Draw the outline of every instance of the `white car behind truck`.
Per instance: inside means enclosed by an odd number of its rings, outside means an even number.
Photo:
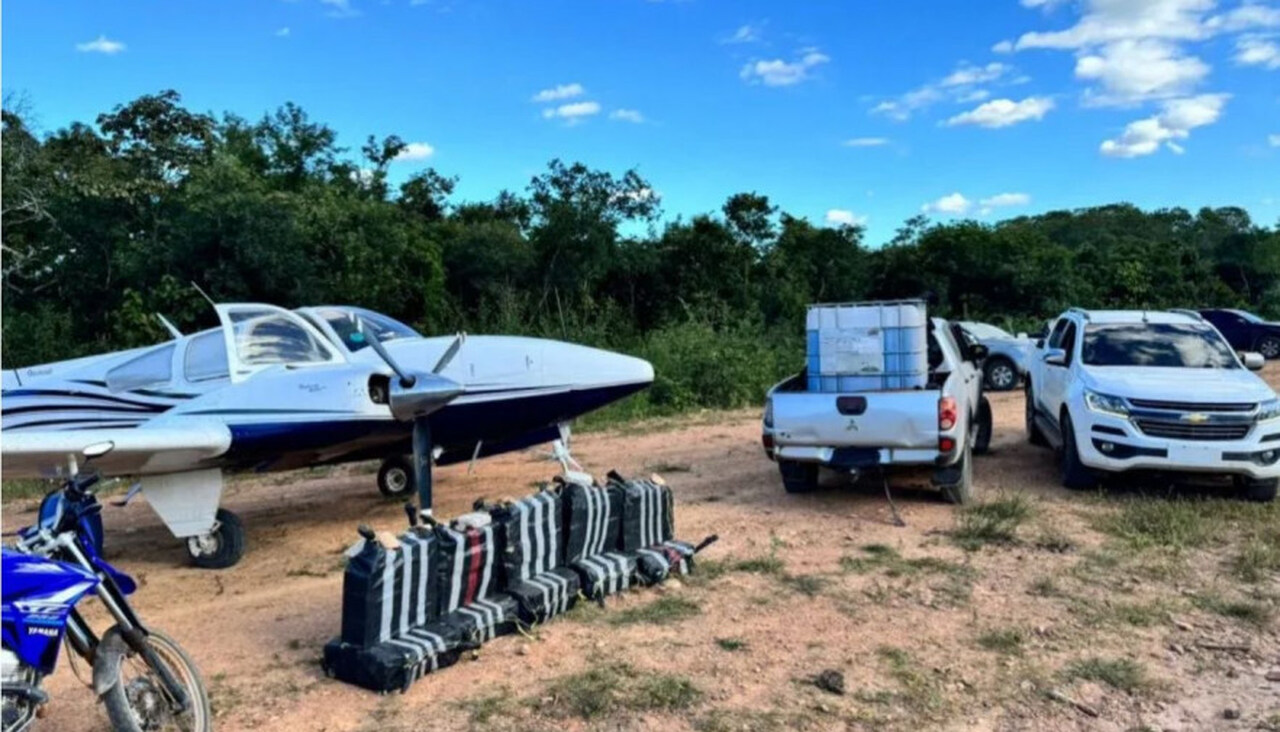
[[[1195,312],[1092,311],[1072,309],[1057,318],[1047,339],[1039,343],[1031,364],[1027,385],[1026,430],[1031,443],[1056,448],[1065,487],[1085,490],[1095,488],[1103,474],[1134,471],[1229,476],[1242,497],[1258,501],[1274,500],[1280,475],[1280,401],[1269,386],[1250,371],[1261,369],[1265,360],[1257,353],[1236,354],[1220,333]]]
[[[785,489],[792,494],[816,489],[821,469],[856,475],[863,472],[901,466],[933,466],[933,480],[950,503],[967,503],[973,499],[972,455],[986,451],[991,438],[991,410],[982,392],[981,361],[985,348],[966,345],[955,326],[939,317],[927,320],[928,372],[922,383],[911,387],[824,391],[811,390],[809,368],[774,386],[767,395],[763,420],[763,442],[767,455],[777,462]]]

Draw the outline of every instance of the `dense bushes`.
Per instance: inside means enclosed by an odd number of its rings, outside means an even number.
[[[434,334],[456,330],[543,335],[634,353],[652,361],[658,375],[652,390],[610,411],[620,416],[759,403],[762,390],[802,363],[802,315],[807,302],[933,294],[933,312],[1033,331],[1066,306],[1163,308],[1172,306],[1237,305],[1280,316],[1280,229],[1257,226],[1237,208],[1143,211],[1124,203],[990,223],[907,221],[892,242],[867,245],[860,227],[824,228],[779,211],[761,193],[732,194],[720,211],[663,223],[655,187],[632,170],[617,175],[555,160],[521,192],[503,192],[490,202],[452,202],[455,180],[425,169],[392,191],[387,179],[405,145],[399,138],[369,139],[356,156],[337,146],[335,133],[291,104],[255,123],[190,112],[171,91],[119,106],[95,121],[39,135],[28,127],[23,109],[5,109],[3,123],[3,364],[8,368],[158,341],[164,334],[152,313],[161,312],[185,329],[211,326],[210,308],[188,283],[195,281],[219,300],[270,301],[285,306],[345,301],[381,310]]]

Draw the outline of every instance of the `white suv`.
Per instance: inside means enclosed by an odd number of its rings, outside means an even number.
[[[1233,477],[1242,497],[1258,501],[1274,500],[1280,475],[1280,403],[1275,392],[1253,373],[1265,363],[1259,353],[1236,354],[1214,327],[1190,312],[1094,311],[1071,309],[1056,320],[1047,339],[1039,342],[1032,356],[1026,386],[1026,428],[1032,444],[1053,446],[1060,453],[1063,485],[1077,490],[1096,487],[1100,472],[1146,471],[1215,474]]]

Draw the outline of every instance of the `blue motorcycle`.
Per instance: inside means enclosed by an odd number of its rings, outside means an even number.
[[[78,473],[42,500],[36,525],[19,530],[16,545],[2,549],[0,678],[3,732],[29,730],[49,697],[41,688],[41,679],[54,671],[63,641],[92,667],[92,689],[103,702],[113,729],[122,732],[160,730],[211,731],[212,717],[206,689],[194,663],[171,638],[144,625],[125,598],[136,590],[136,582],[101,558],[102,534],[101,505],[91,491],[99,476]],[[116,623],[99,637],[75,608],[91,594],[101,600]],[[112,449],[109,442],[85,450],[85,458],[99,457]]]

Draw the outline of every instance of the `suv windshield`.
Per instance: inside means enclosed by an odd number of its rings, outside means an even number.
[[[1210,327],[1197,324],[1167,323],[1158,324],[1128,323],[1124,324],[1099,324],[1086,326],[1082,352],[1083,363],[1092,366],[1133,366],[1187,368],[1236,368],[1238,364],[1232,351]]]

